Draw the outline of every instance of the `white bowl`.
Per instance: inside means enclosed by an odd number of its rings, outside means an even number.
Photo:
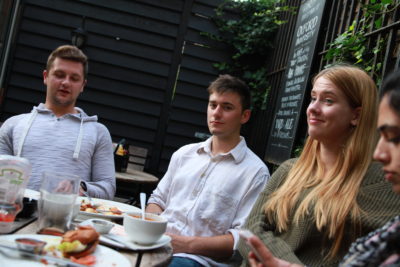
[[[98,219],[92,219],[91,223],[92,225],[98,233],[103,234],[108,234],[113,227],[115,225],[111,222],[106,220]]]
[[[158,215],[150,213],[145,213],[146,220],[141,219],[141,212],[130,212],[124,214],[123,221],[123,225],[128,239],[136,243],[146,245],[153,244],[159,240],[163,235],[166,231],[167,221],[166,219]]]

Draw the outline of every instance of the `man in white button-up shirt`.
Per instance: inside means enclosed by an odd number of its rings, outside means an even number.
[[[264,187],[270,175],[266,166],[246,145],[244,138],[240,136],[241,125],[247,122],[250,117],[250,91],[243,81],[229,75],[221,75],[208,87],[209,97],[207,116],[208,126],[212,136],[204,142],[184,146],[173,154],[168,170],[148,201],[147,212],[161,212],[168,220],[167,232],[172,238],[172,244],[174,256],[170,266],[231,266],[235,264],[233,256],[239,238],[238,231],[243,224],[258,196]]]

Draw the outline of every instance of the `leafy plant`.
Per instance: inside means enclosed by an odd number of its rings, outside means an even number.
[[[266,63],[274,44],[274,35],[281,24],[286,23],[278,17],[284,12],[294,10],[287,6],[283,6],[280,0],[260,0],[234,1],[226,1],[216,9],[216,15],[214,19],[219,31],[219,35],[214,35],[208,34],[209,37],[225,44],[231,52],[230,62],[218,62],[213,66],[223,73],[229,73],[243,79],[249,86],[253,96],[253,106],[257,108],[265,109],[267,96],[270,88],[266,79],[267,70]],[[232,12],[237,14],[233,18],[227,18]],[[231,11],[228,16],[227,10]]]
[[[391,0],[383,0],[379,1],[371,0],[368,4],[363,4],[362,9],[362,15],[360,20],[354,20],[347,30],[338,36],[333,42],[329,44],[329,48],[325,56],[328,61],[343,62],[351,63],[358,66],[371,73],[379,84],[381,80],[381,76],[380,72],[382,67],[382,61],[384,60],[383,53],[384,48],[387,42],[387,38],[377,38],[374,43],[372,38],[367,36],[368,32],[381,28],[384,17],[385,14],[394,10],[394,2]],[[397,2],[396,6],[400,4]]]

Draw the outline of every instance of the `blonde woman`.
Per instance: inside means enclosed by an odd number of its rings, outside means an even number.
[[[340,65],[323,70],[314,78],[310,104],[307,109],[308,137],[300,158],[286,161],[278,168],[257,201],[244,227],[250,230],[261,239],[275,257],[293,263],[311,266],[337,266],[347,251],[352,241],[378,227],[397,214],[400,207],[400,200],[391,190],[391,186],[383,180],[383,174],[380,164],[372,162],[372,154],[376,141],[377,101],[377,90],[373,81],[365,72],[355,67]],[[246,263],[249,249],[245,242],[240,241],[239,250]],[[282,266],[289,266],[282,260]]]

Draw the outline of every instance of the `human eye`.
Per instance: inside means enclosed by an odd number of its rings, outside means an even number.
[[[310,102],[312,103],[316,101],[316,97],[315,96],[311,96]]]
[[[209,106],[211,109],[215,109],[216,108],[216,104],[212,102],[209,102]]]
[[[224,106],[224,110],[228,111],[233,110],[233,106],[229,105],[225,105],[227,106]]]
[[[56,78],[63,78],[65,76],[63,72],[57,71],[53,73]]]
[[[396,145],[398,145],[400,142],[400,134],[396,134],[388,132],[387,132],[385,137],[387,141]]]
[[[394,144],[397,145],[400,143],[400,129],[396,127],[391,126],[388,126],[380,128],[381,136],[383,136],[385,140],[388,140],[386,141]]]
[[[75,75],[71,77],[71,80],[74,82],[80,82],[81,80],[80,76],[75,76]]]
[[[334,103],[333,99],[327,98],[326,97],[323,101],[327,104],[329,104],[329,105]]]
[[[395,144],[396,145],[398,145],[400,142],[400,134],[399,136],[389,139],[388,141]]]

